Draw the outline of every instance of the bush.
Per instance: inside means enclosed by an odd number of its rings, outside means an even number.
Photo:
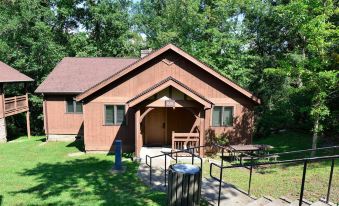
[[[216,134],[214,129],[208,129],[206,132],[205,137],[206,135],[206,145],[209,146],[210,149],[206,149],[208,150],[206,152],[210,154],[216,154],[218,151],[219,153],[219,148],[215,146],[215,144],[223,146],[225,146],[229,144],[229,137],[226,133]]]

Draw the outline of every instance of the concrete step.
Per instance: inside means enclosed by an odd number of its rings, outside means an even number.
[[[274,199],[274,200],[264,206],[286,206],[290,204],[291,203],[287,201],[282,199]]]
[[[271,202],[271,200],[264,197],[262,197],[258,199],[253,201],[253,202],[250,203],[245,206],[263,206]]]
[[[299,206],[299,200],[296,200],[294,201],[287,206]],[[302,206],[310,206],[310,204],[305,202],[304,203],[303,201]]]
[[[310,205],[313,206],[327,206],[329,205],[325,203],[320,201],[318,201]]]
[[[309,206],[313,203],[305,199],[303,199],[302,206]],[[299,206],[299,200],[294,200],[296,201],[291,202],[291,204],[287,206]]]
[[[253,201],[254,199],[248,196],[248,195],[237,189],[232,185],[224,183],[222,183],[221,193],[221,197],[220,206],[234,206],[232,205],[240,206],[244,206]],[[202,183],[202,197],[206,200],[212,205],[217,205],[218,201],[218,193],[219,183],[216,181],[210,178],[203,178]]]

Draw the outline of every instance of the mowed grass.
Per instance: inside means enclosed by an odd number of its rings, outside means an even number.
[[[149,205],[165,205],[165,201],[166,197],[164,193],[151,190],[140,181],[136,175],[138,165],[130,160],[125,158],[123,162],[126,167],[126,172],[122,174],[112,174],[110,171],[114,163],[114,156],[99,154],[89,154],[71,157],[67,154],[78,152],[81,144],[54,142],[44,142],[44,137],[32,137],[29,141],[26,136],[8,143],[0,144],[0,205],[110,205],[138,205],[142,206]]]
[[[254,168],[252,177],[251,194],[257,197],[270,196],[277,198],[283,196],[295,200],[299,198],[303,168],[303,163],[299,164],[284,164],[272,166],[262,166]],[[306,178],[304,197],[309,200],[315,201],[322,197],[326,197],[330,171],[331,162],[327,161],[323,162],[309,163]],[[309,135],[290,132],[275,134],[263,139],[256,140],[255,143],[262,144],[268,144],[275,147],[273,152],[281,152],[311,148],[311,138]],[[226,182],[232,184],[238,188],[247,192],[250,170],[243,168],[224,169],[223,180]],[[330,200],[335,203],[339,203],[339,160],[336,160],[334,170]],[[291,159],[296,158],[309,157],[311,153],[303,153],[305,154],[287,155],[280,158],[284,159]],[[203,171],[205,176],[209,178],[209,164],[205,162]],[[214,167],[214,175],[219,177],[219,169]],[[324,153],[319,153],[319,155],[324,155]]]

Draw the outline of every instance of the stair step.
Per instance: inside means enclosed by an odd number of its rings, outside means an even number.
[[[263,206],[271,202],[272,201],[264,197],[262,197],[246,205],[247,206]]]
[[[271,202],[265,205],[266,206],[286,206],[291,203],[287,201],[282,199],[276,199]]]
[[[296,200],[294,201],[290,204],[287,206],[299,206],[299,200]],[[302,206],[310,206],[310,204],[305,202],[304,203],[303,201]]]
[[[339,204],[338,203],[336,204],[332,202],[328,201],[330,202],[326,203],[326,199],[323,197],[324,198],[320,198],[319,201],[320,201],[327,204],[327,205],[332,206],[338,206]]]
[[[327,206],[329,205],[325,203],[320,201],[318,201],[310,205],[313,206]]]

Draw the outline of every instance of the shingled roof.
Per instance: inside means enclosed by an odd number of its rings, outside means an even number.
[[[125,75],[134,70],[138,68],[142,65],[148,62],[167,51],[171,50],[199,67],[204,70],[208,72],[228,85],[241,93],[246,96],[253,101],[258,104],[260,104],[260,99],[244,88],[240,86],[216,70],[210,67],[184,51],[172,44],[167,44],[167,45],[153,52],[133,63],[124,68],[120,71],[116,73],[96,84],[91,87],[77,96],[76,98],[77,102],[82,100],[96,92],[115,81]]]
[[[17,70],[4,63],[0,61],[0,83],[4,83],[19,82],[29,82],[34,81],[34,80],[27,76],[23,74]]]
[[[137,58],[108,58],[92,57],[88,58],[70,57],[66,57],[61,61],[47,77],[40,86],[36,89],[35,93],[81,93],[85,91],[103,80],[122,70],[122,69],[138,60]]]
[[[167,51],[171,50],[214,76],[228,85],[241,93],[256,103],[260,105],[260,99],[251,93],[217,71],[197,59],[174,45],[169,44],[155,51],[140,59],[136,58],[88,58],[66,57],[59,63],[40,86],[36,89],[35,93],[78,94],[75,100],[80,101],[108,85],[125,75]]]

